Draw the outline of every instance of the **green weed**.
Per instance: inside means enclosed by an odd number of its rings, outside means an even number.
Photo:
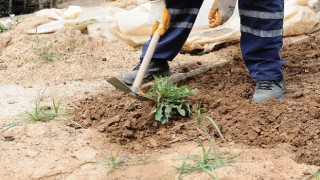
[[[154,84],[148,92],[147,95],[156,100],[156,108],[154,112],[155,114],[155,119],[163,124],[167,123],[172,116],[177,113],[178,113],[182,116],[186,116],[191,114],[191,110],[190,108],[189,101],[184,99],[187,97],[194,95],[197,91],[197,89],[194,89],[190,90],[185,86],[177,87],[177,85],[175,84],[169,83],[168,78],[159,78],[155,77],[155,82]]]
[[[41,121],[46,122],[52,120],[60,115],[60,106],[61,100],[57,102],[52,98],[52,106],[46,106],[42,107],[41,102],[43,101],[41,101],[43,97],[43,91],[42,94],[38,96],[34,107],[32,111],[27,111],[26,113],[26,117],[25,117],[21,120],[7,124],[6,124],[0,128],[0,132],[3,132],[11,128],[22,125],[32,122],[37,122]]]
[[[18,55],[7,55],[9,56],[5,56],[8,58],[15,61],[22,61],[27,62],[28,60],[28,59],[22,56]]]
[[[116,153],[112,155],[108,155],[100,149],[96,148],[105,159],[104,161],[87,161],[83,164],[81,165],[87,164],[91,164],[106,165],[110,168],[107,169],[107,174],[108,174],[114,170],[119,168],[123,166],[125,163],[126,159],[125,157],[120,155],[120,151],[116,151]]]
[[[59,113],[60,108],[61,100],[57,102],[52,98],[52,103],[53,109],[55,114],[58,115]]]
[[[316,180],[320,180],[320,169],[319,169],[315,171],[308,166],[308,168],[311,173],[311,178],[310,179]]]
[[[231,160],[235,158],[233,157],[225,157],[220,155],[216,153],[216,150],[215,145],[211,144],[209,148],[205,148],[203,141],[199,140],[199,146],[200,146],[202,150],[202,154],[200,155],[195,155],[193,156],[189,155],[184,158],[182,163],[180,167],[175,168],[179,171],[180,175],[181,178],[183,174],[190,174],[194,172],[204,172],[209,174],[213,179],[217,179],[218,177],[215,171],[217,169],[223,166],[232,161]]]
[[[33,53],[39,57],[44,61],[47,62],[53,60],[60,60],[59,56],[55,53],[52,52],[52,49],[54,40],[50,40],[43,42],[42,43],[39,37],[39,34],[37,34],[36,37],[36,46],[33,46]],[[37,28],[36,31],[37,33]]]
[[[29,119],[34,121],[38,121],[42,120],[42,111],[40,105],[40,99],[39,101],[37,100],[33,111],[29,112],[26,112],[26,115],[27,113]]]
[[[147,156],[143,156],[139,158],[138,162],[143,165],[145,165],[149,163],[148,157]]]
[[[197,126],[200,126],[201,131],[210,143],[210,147],[206,148],[202,140],[198,139],[199,146],[201,147],[202,151],[201,155],[192,155],[194,156],[189,155],[182,159],[183,160],[181,166],[176,168],[180,173],[179,179],[184,174],[189,174],[195,172],[203,172],[207,173],[214,179],[219,179],[215,171],[215,170],[225,165],[233,160],[236,156],[227,157],[220,155],[219,150],[216,148],[214,140],[209,133],[206,125],[207,121],[216,129],[223,141],[225,141],[222,133],[217,125],[211,117],[205,116],[201,113],[201,109],[199,107],[195,112],[195,121]]]
[[[9,22],[6,24],[4,24],[0,23],[0,33],[1,33],[11,30],[13,27],[14,26],[12,20],[13,22],[13,17],[10,17],[11,22]]]
[[[0,33],[2,33],[8,31],[9,31],[20,24],[21,23],[21,19],[23,18],[16,16],[18,17],[10,16],[11,23],[7,24],[9,25],[4,25],[0,23]],[[1,11],[0,13],[0,18],[1,16]]]
[[[35,106],[33,110],[34,111],[26,112],[28,118],[27,119],[31,121],[49,121],[53,119],[59,115],[59,111],[61,100],[58,102],[56,102],[53,98],[52,101],[52,105],[51,107],[47,107],[45,108],[41,106],[41,100],[43,96],[39,96],[36,101],[36,102]]]
[[[5,131],[14,127],[23,125],[28,123],[29,121],[25,119],[23,120],[17,121],[7,124],[3,125],[0,129],[0,133],[4,132]]]
[[[44,43],[45,44],[40,43],[40,41],[37,35],[37,47],[34,47],[33,50],[34,50],[34,54],[35,54],[41,58],[42,60],[47,62],[53,60],[60,60],[60,59],[56,54],[51,52],[52,50],[51,51],[53,44],[51,40],[50,42],[50,40]]]
[[[10,30],[11,28],[12,27],[7,27],[3,25],[0,23],[0,33],[2,33]]]
[[[138,102],[137,98],[136,100],[131,101],[127,106],[126,105],[123,111],[122,112],[122,116],[126,111],[126,109],[127,111],[129,107]]]

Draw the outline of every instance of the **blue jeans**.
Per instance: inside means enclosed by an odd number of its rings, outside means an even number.
[[[239,9],[241,21],[241,51],[247,68],[252,78],[259,80],[279,80],[283,79],[283,68],[285,63],[279,54],[283,44],[283,22],[284,0],[239,0]],[[180,51],[183,45],[187,39],[190,33],[200,8],[204,0],[185,0],[181,1],[173,0],[167,0],[166,3],[171,15],[171,25],[166,34],[161,37],[158,44],[153,57],[153,60],[165,60],[169,61],[173,60]],[[142,50],[141,59],[143,58],[150,42],[146,42]]]

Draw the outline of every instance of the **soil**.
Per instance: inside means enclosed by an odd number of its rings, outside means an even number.
[[[52,21],[49,19],[36,17],[31,14],[19,16],[19,24],[11,30],[0,35],[0,127],[26,119],[26,111],[31,112],[42,93],[41,106],[49,106],[53,98],[61,101],[60,116],[49,122],[36,122],[15,126],[5,131],[0,130],[0,179],[177,179],[180,175],[173,166],[180,166],[180,158],[190,155],[198,155],[202,152],[195,138],[206,139],[202,132],[198,130],[193,117],[175,117],[170,123],[163,125],[153,120],[153,107],[151,103],[137,101],[114,89],[106,80],[111,77],[120,77],[135,66],[140,55],[140,49],[134,49],[119,41],[109,41],[101,37],[92,37],[70,28],[52,34],[26,35],[23,30],[35,28],[37,25]],[[248,76],[241,58],[238,44],[229,44],[214,52],[198,56],[180,53],[170,65],[173,73],[185,73],[199,68],[228,63],[219,69],[213,68],[208,72],[181,82],[191,88],[199,88],[198,94],[189,99],[195,108],[201,100],[203,114],[212,117],[222,130],[227,142],[222,142],[214,128],[207,124],[211,134],[216,140],[217,147],[223,155],[240,154],[232,163],[216,170],[220,179],[310,179],[312,170],[319,169],[319,123],[319,38],[319,33],[308,37],[304,43],[287,38],[282,54],[287,61],[285,72],[286,76],[287,93],[283,102],[270,101],[263,104],[251,104],[254,83]],[[126,159],[124,165],[108,174],[107,170],[108,166],[89,163],[84,163],[88,161],[106,161],[102,151],[109,156],[117,152]],[[94,6],[102,3],[127,8],[135,6],[136,0],[119,1],[67,1],[59,7],[65,8],[69,4]],[[206,173],[193,173],[182,179],[211,179]]]
[[[273,100],[260,104],[252,104],[251,100],[254,89],[254,81],[249,77],[244,64],[238,52],[230,63],[218,69],[213,69],[206,73],[190,79],[184,82],[189,88],[199,88],[199,93],[189,100],[195,105],[201,102],[204,113],[213,118],[219,125],[227,141],[265,148],[271,148],[283,143],[289,143],[294,149],[297,162],[320,165],[320,137],[320,81],[319,77],[320,73],[320,53],[319,41],[313,41],[286,47],[282,52],[282,57],[286,59],[285,76],[287,92],[284,100],[280,102]],[[121,93],[114,91],[110,93],[105,93],[96,95],[83,100],[78,103],[72,114],[76,120],[86,127],[93,127],[105,133],[110,142],[122,145],[127,149],[140,151],[151,148],[167,147],[177,139],[190,138],[197,136],[197,129],[190,125],[183,125],[192,119],[175,117],[170,123],[162,125],[154,120],[153,108],[152,103],[133,102],[131,98]]]

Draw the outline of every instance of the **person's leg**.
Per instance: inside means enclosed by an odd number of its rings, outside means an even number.
[[[170,27],[164,35],[160,39],[158,43],[151,62],[148,69],[145,77],[144,82],[151,80],[155,76],[166,76],[170,74],[169,66],[167,61],[173,60],[175,56],[179,53],[182,47],[189,35],[196,19],[198,13],[203,2],[203,0],[186,0],[182,1],[172,0],[166,0],[166,4],[171,16]],[[125,74],[122,80],[127,84],[132,84],[137,74],[139,67],[139,65],[129,73]],[[149,41],[144,44],[140,60],[142,60],[144,56],[149,45],[150,41]]]
[[[203,0],[186,0],[182,1],[172,0],[166,0],[166,4],[168,9],[171,16],[170,27],[166,33],[161,37],[159,41],[153,57],[154,59],[171,61],[178,54],[189,35],[196,19],[198,13],[203,2]],[[141,56],[142,60],[149,45],[149,41],[144,44]]]
[[[261,102],[271,98],[282,99],[284,90],[283,79],[283,68],[285,63],[283,59],[280,57],[279,52],[283,44],[283,28],[284,6],[284,0],[266,0],[262,1],[258,0],[239,0],[239,9],[241,20],[241,49],[244,60],[251,77],[255,79],[257,83],[256,91],[253,98],[253,102]]]

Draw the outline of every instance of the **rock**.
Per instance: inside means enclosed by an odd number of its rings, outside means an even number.
[[[10,104],[16,104],[18,102],[16,100],[12,99],[13,100],[8,100],[7,103]]]
[[[29,157],[34,158],[38,156],[39,155],[39,151],[38,151],[27,149],[26,152],[26,156]]]
[[[0,51],[1,51],[7,47],[8,47],[12,39],[13,38],[9,35],[5,35],[1,37],[0,40]]]
[[[144,148],[143,147],[141,144],[135,143],[133,148],[134,148],[135,151],[140,151]]]
[[[6,142],[13,141],[14,141],[15,138],[12,136],[5,136],[4,139]]]
[[[251,127],[251,129],[258,133],[262,132],[260,131],[262,130],[258,127],[260,126],[256,127]]]
[[[150,144],[154,147],[157,147],[159,143],[156,139],[152,138],[149,139]]]
[[[106,126],[109,127],[116,123],[120,121],[120,115],[117,115],[111,118],[106,120]]]
[[[43,106],[42,105],[41,110],[46,110],[47,111],[53,109],[49,106]]]
[[[258,136],[258,133],[254,132],[256,131],[251,130],[248,135],[250,137],[248,137],[250,141],[254,141]]]
[[[104,132],[106,129],[105,125],[103,124],[98,127],[97,128],[99,132]]]
[[[300,98],[304,96],[303,92],[295,92],[292,96],[292,98]]]
[[[3,70],[7,70],[8,68],[8,66],[3,64],[1,64],[0,67],[0,71]]]
[[[306,176],[309,175],[311,175],[310,171],[306,170],[302,173]]]

